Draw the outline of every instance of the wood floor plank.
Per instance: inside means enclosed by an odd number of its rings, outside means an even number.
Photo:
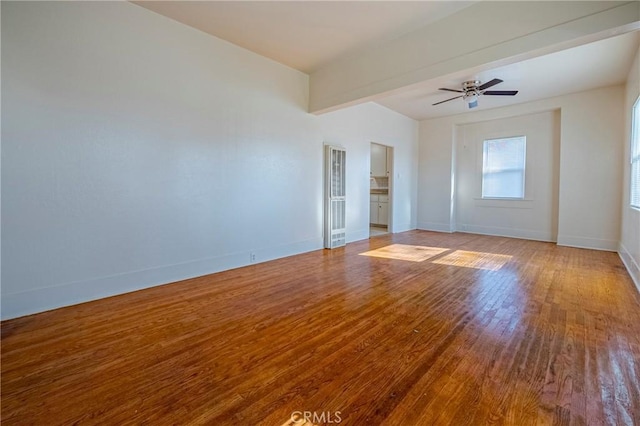
[[[319,426],[335,424],[337,411],[342,425],[429,425],[640,424],[640,297],[617,254],[558,246],[548,243],[488,236],[413,231],[357,242],[335,250],[322,250],[2,322],[1,408],[2,424],[152,424],[279,425],[292,423],[292,413],[312,413],[303,421]],[[384,258],[359,255],[382,248]]]

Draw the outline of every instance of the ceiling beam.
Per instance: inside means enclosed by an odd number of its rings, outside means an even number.
[[[628,32],[640,29],[640,2],[596,1],[532,1],[490,2],[477,3],[455,14],[398,38],[333,62],[311,74],[309,111],[317,114],[376,99],[424,81],[469,69],[479,70],[502,66]]]

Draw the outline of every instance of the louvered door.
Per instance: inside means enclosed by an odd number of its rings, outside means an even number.
[[[346,150],[328,145],[325,148],[325,204],[324,243],[325,247],[330,249],[346,245],[346,186],[345,182],[346,168]]]

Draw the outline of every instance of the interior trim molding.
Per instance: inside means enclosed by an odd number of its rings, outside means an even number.
[[[618,241],[614,240],[590,238],[565,235],[558,235],[557,245],[562,246],[566,246],[580,248],[608,251],[617,252],[619,244]]]
[[[401,224],[397,226],[394,226],[392,230],[393,232],[391,233],[399,233],[417,229],[416,226],[410,223],[405,223],[407,224]]]
[[[629,251],[627,249],[621,241],[619,247],[618,254],[627,270],[639,293],[640,291],[640,267]]]
[[[17,293],[2,295],[1,308],[1,320],[10,319],[82,303],[158,286],[236,268],[321,249],[324,245],[321,237],[278,246],[254,250],[153,268],[74,282]],[[250,262],[251,253],[255,254],[255,262]]]
[[[549,232],[516,228],[495,227],[464,224],[458,224],[458,232],[472,233],[473,234],[488,235],[523,239],[547,242],[556,242],[553,233]]]
[[[452,233],[456,231],[454,231],[449,223],[427,222],[418,222],[417,229],[438,232]]]
[[[346,242],[349,243],[367,239],[370,237],[370,231],[368,227],[366,228],[354,231],[349,231],[348,227],[347,229],[347,233]]]

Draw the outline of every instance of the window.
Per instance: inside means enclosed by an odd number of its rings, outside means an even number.
[[[483,146],[482,198],[501,198],[524,199],[525,177],[525,167],[526,137],[523,136],[485,140]]]
[[[632,113],[632,124],[631,145],[630,158],[631,162],[630,173],[630,206],[640,209],[640,96],[635,102]]]

